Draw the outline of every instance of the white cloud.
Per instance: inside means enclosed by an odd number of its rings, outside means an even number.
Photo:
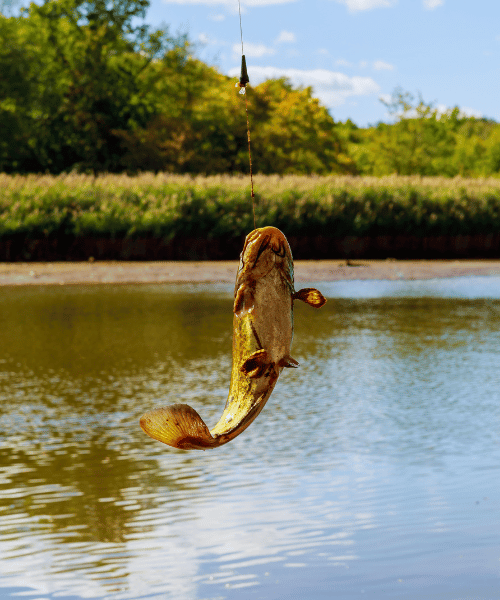
[[[319,98],[324,105],[331,107],[338,106],[344,103],[348,97],[357,96],[364,96],[378,93],[380,89],[378,85],[372,78],[355,76],[351,77],[339,72],[335,72],[322,69],[309,70],[289,69],[283,69],[272,67],[249,67],[248,69],[251,85],[256,85],[268,79],[274,79],[284,77],[288,78],[294,86],[313,87],[315,96]],[[229,76],[238,77],[240,73],[239,67],[229,70]]]
[[[338,66],[351,67],[354,65],[352,63],[344,59],[339,59],[335,61],[335,64]]]
[[[292,43],[296,42],[296,37],[294,33],[288,31],[282,30],[276,40],[276,43]]]
[[[392,97],[390,94],[384,93],[386,94],[382,94],[379,96],[379,100],[382,102],[389,104],[392,102]]]
[[[475,109],[468,107],[459,107],[459,116],[463,118],[468,117],[482,118],[483,114],[479,111]],[[437,111],[438,116],[449,114],[454,109],[444,104],[439,103],[431,107]]]
[[[423,0],[424,7],[429,10],[432,10],[444,4],[444,0]]]
[[[378,60],[374,62],[373,66],[375,70],[393,70],[394,66],[390,64],[380,60]]]
[[[276,50],[263,44],[244,43],[244,53],[246,57],[260,58],[265,55],[270,55],[275,54]],[[237,54],[241,54],[241,44],[233,44],[233,52]]]
[[[225,15],[223,14],[216,14],[209,16],[209,19],[217,22],[222,21],[225,19]]]
[[[212,45],[221,46],[226,46],[230,45],[226,41],[217,39],[218,38],[213,38],[203,32],[198,35],[197,39],[200,44],[204,46]],[[241,54],[241,45],[239,45],[240,51]]]
[[[460,109],[460,114],[467,117],[474,117],[478,119],[482,118],[484,116],[482,112],[473,108],[467,107],[463,107],[461,108]]]
[[[352,12],[374,9],[375,8],[385,8],[390,7],[396,4],[398,0],[337,0],[337,2],[346,5],[348,9]],[[439,0],[423,0],[426,1],[441,1]]]

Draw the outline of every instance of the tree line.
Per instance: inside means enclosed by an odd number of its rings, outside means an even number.
[[[0,15],[0,173],[59,173],[73,171],[88,173],[155,171],[210,174],[248,172],[248,153],[245,111],[234,80],[196,58],[186,35],[171,35],[167,26],[155,30],[143,23],[149,0],[44,0],[21,10],[19,16]],[[500,173],[500,125],[493,121],[464,116],[457,108],[444,113],[398,89],[389,105],[396,123],[360,128],[350,121],[337,123],[309,88],[295,88],[285,79],[269,80],[249,90],[248,99],[252,133],[252,152],[255,171],[265,174],[320,174],[343,173],[370,175],[399,174],[483,176]]]
[[[500,125],[491,119],[470,117],[464,114],[457,107],[441,112],[430,103],[426,103],[420,96],[417,100],[412,94],[396,88],[390,102],[384,102],[395,122],[391,124],[383,123],[362,130],[349,121],[338,126],[342,133],[342,138],[347,142],[348,154],[353,161],[358,174],[381,176],[394,173],[399,175],[483,177],[500,174]]]

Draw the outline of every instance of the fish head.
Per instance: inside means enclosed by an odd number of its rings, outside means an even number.
[[[248,279],[257,280],[269,274],[272,269],[278,269],[281,275],[290,285],[293,289],[293,260],[291,250],[285,235],[277,228],[270,226],[266,226],[252,231],[246,237],[243,250],[240,256],[240,264],[237,277],[237,289],[239,284]]]

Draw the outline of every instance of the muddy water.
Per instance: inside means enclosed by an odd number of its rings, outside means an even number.
[[[176,451],[146,437],[137,425],[141,413],[156,405],[182,401],[193,405],[211,426],[217,421],[226,399],[230,366],[232,285],[185,285],[1,289],[0,302],[0,598],[23,598],[190,599],[389,598],[429,599],[497,598],[500,587],[500,284],[493,278],[421,282],[357,282],[322,285],[330,300],[321,311],[297,305],[293,356],[302,364],[298,370],[285,370],[264,412],[244,434],[217,451]]]

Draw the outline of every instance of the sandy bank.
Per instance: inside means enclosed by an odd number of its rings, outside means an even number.
[[[95,261],[97,262],[0,263],[0,286],[37,285],[108,284],[184,282],[234,282],[238,265],[238,261],[203,261],[197,262],[179,261],[133,262]],[[295,277],[296,281],[329,281],[369,279],[387,280],[404,279],[412,280],[464,276],[477,276],[500,275],[500,260],[469,260],[453,261],[431,260],[433,261],[356,260],[349,263],[343,260],[305,261],[295,261]]]

